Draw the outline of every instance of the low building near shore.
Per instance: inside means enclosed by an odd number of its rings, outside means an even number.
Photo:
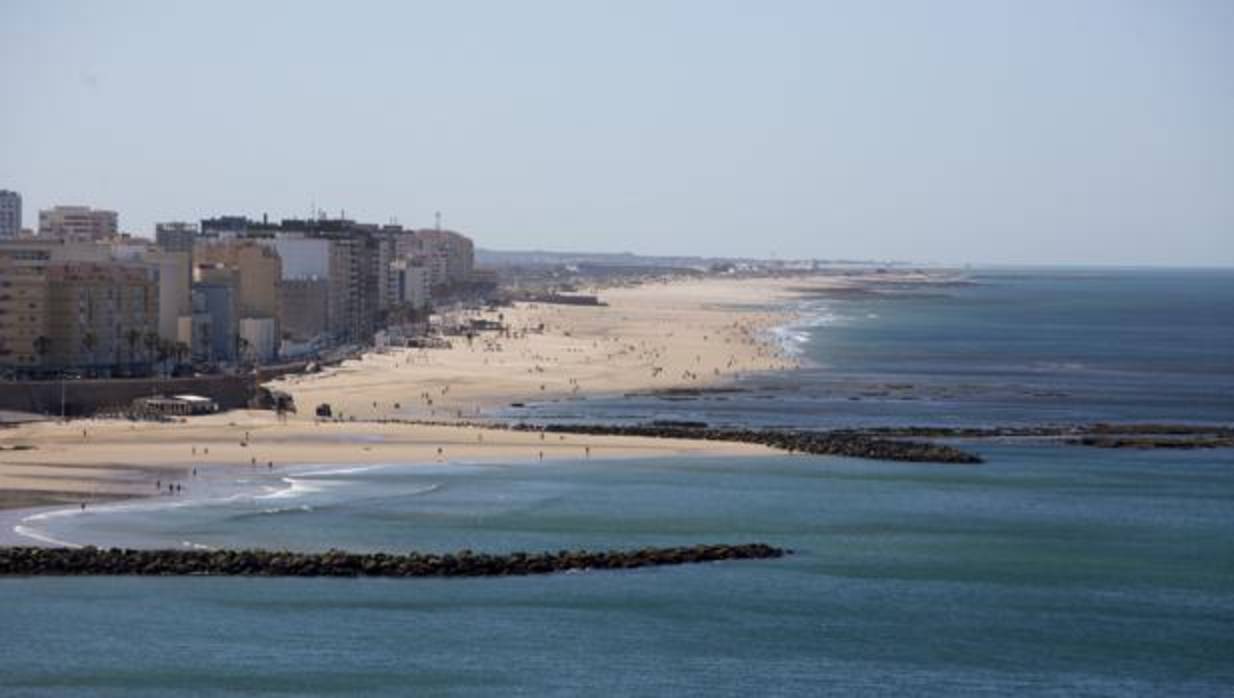
[[[137,398],[132,402],[133,412],[144,415],[167,416],[188,416],[210,414],[218,411],[218,405],[213,399],[199,395],[183,394],[172,396],[161,396]]]

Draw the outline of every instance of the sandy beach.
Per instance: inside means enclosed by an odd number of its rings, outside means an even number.
[[[194,468],[243,467],[268,469],[315,464],[420,463],[459,460],[650,457],[684,454],[767,453],[762,447],[741,444],[612,437],[562,436],[467,427],[377,422],[383,419],[467,419],[485,408],[521,401],[559,399],[571,396],[710,386],[747,374],[789,368],[795,364],[774,342],[767,331],[791,318],[772,309],[776,301],[789,298],[801,279],[716,280],[711,278],[599,290],[604,307],[519,304],[500,311],[500,319],[512,329],[509,337],[486,333],[471,343],[457,337],[449,349],[396,349],[374,352],[317,374],[291,376],[270,385],[293,394],[300,413],[281,421],[267,411],[237,411],[167,423],[91,420],[26,424],[0,431],[0,508],[41,506],[156,494],[156,487],[192,479]],[[327,402],[344,421],[318,421],[312,416],[315,405]],[[498,320],[498,311],[477,316]]]
[[[390,418],[467,419],[486,407],[587,395],[709,386],[747,374],[786,369],[795,365],[766,334],[770,328],[790,321],[790,315],[768,305],[790,297],[799,280],[769,279],[732,280],[710,279],[656,283],[594,291],[607,306],[583,306],[528,304],[467,316],[502,322],[512,329],[510,338],[487,333],[470,342],[456,336],[450,349],[395,349],[371,353],[315,375],[293,376],[270,384],[292,394],[301,413],[328,402],[336,414],[359,419]]]

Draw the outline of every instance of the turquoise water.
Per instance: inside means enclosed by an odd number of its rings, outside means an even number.
[[[800,456],[299,469],[239,483],[220,476],[193,485],[200,497],[97,507],[29,522],[47,535],[71,542],[152,546],[253,546],[303,549],[512,551],[763,541],[795,550],[787,559],[513,579],[407,580],[51,578],[0,579],[0,695],[577,695],[583,693],[630,695],[1231,695],[1234,686],[1234,451],[1115,451],[1003,440],[970,446],[988,459],[980,466],[901,464]],[[1036,273],[979,274],[975,285],[805,298],[806,322],[785,330],[785,341],[814,364],[787,379],[751,378],[752,392],[680,402],[632,399],[536,406],[534,414],[565,419],[637,419],[704,415],[708,420],[763,424],[938,423],[988,424],[1105,419],[1234,420],[1234,273]]]

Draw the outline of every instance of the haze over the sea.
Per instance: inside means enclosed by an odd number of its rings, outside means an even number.
[[[358,219],[431,225],[434,210],[490,247],[758,256],[904,259],[951,262],[1200,265],[1234,265],[1234,4],[1220,0],[1055,2],[598,2],[236,3],[0,3],[0,186],[23,193],[26,226],[34,227],[38,209],[75,202],[119,210],[122,229],[148,235],[156,221],[230,213],[308,216],[312,206]]]

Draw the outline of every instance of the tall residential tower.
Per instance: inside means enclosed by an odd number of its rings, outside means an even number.
[[[12,239],[17,237],[22,229],[22,198],[16,191],[0,190],[0,239]]]

